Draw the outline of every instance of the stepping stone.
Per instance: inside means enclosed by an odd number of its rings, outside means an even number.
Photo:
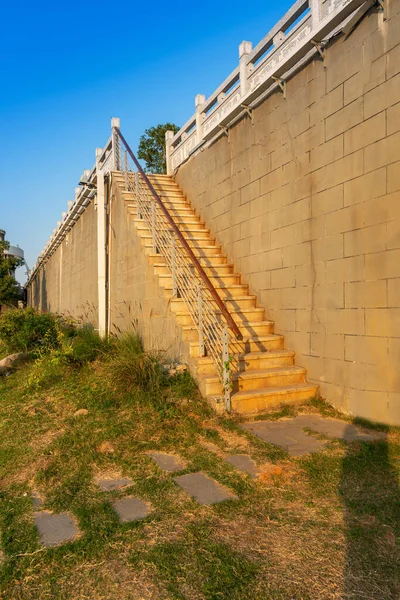
[[[264,441],[282,448],[292,456],[299,456],[304,454],[316,452],[324,448],[326,442],[314,438],[304,433],[302,426],[294,424],[292,419],[282,422],[270,422],[266,421],[243,424],[243,429],[251,432]]]
[[[36,492],[32,492],[31,495],[32,500],[33,504],[34,511],[38,511],[39,510],[43,507],[44,503],[42,499]]]
[[[106,492],[111,491],[118,490],[128,486],[133,485],[133,481],[128,478],[118,478],[116,479],[102,479],[97,481],[97,485],[99,486],[101,490]]]
[[[155,452],[148,453],[152,458],[162,470],[169,472],[177,472],[183,470],[186,466],[174,456],[165,453]]]
[[[113,503],[113,509],[117,514],[121,523],[126,523],[141,520],[147,516],[149,512],[148,506],[143,502],[137,498],[133,497],[124,498]]]
[[[196,499],[200,504],[207,505],[211,505],[223,502],[232,499],[237,499],[237,496],[223,487],[212,479],[200,472],[179,476],[174,478],[175,482],[190,495]]]
[[[299,415],[294,419],[295,423],[300,425],[303,429],[306,427],[327,436],[349,442],[358,441],[373,441],[386,438],[386,434],[382,432],[364,430],[356,426],[340,420],[329,418],[324,418],[319,415]]]
[[[261,472],[254,461],[250,457],[246,455],[231,455],[224,460],[239,470],[250,475],[255,480]]]
[[[53,514],[52,513],[43,511],[34,515],[35,524],[39,533],[41,543],[47,547],[53,547],[74,540],[80,533],[74,522],[67,513]]]

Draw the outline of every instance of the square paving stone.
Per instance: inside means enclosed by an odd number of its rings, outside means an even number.
[[[51,547],[74,540],[80,533],[74,522],[67,513],[54,514],[43,511],[34,515],[35,524],[39,533],[41,543],[47,547]]]
[[[183,470],[186,466],[174,456],[166,453],[154,452],[148,453],[152,458],[162,470],[169,472],[177,472]]]
[[[306,434],[302,429],[303,426],[299,424],[294,424],[294,420],[290,419],[282,422],[264,422],[247,423],[242,426],[245,430],[250,431],[265,442],[275,445],[283,449],[293,456],[298,456],[312,452],[316,452],[324,448],[326,442],[314,438]]]
[[[97,483],[101,490],[102,491],[111,491],[118,490],[133,484],[132,480],[128,478],[120,478],[118,479],[103,479],[98,481]]]
[[[318,432],[326,436],[350,442],[361,440],[362,441],[372,441],[380,439],[385,439],[386,435],[384,433],[375,431],[366,431],[352,424],[332,418],[323,418],[318,415],[299,415],[295,420],[301,427],[305,427]]]
[[[200,472],[179,476],[174,478],[175,482],[190,495],[201,504],[206,505],[211,505],[223,502],[232,499],[237,499],[237,497],[231,492],[222,487],[222,486],[204,474]]]
[[[149,512],[148,506],[144,502],[137,498],[133,497],[129,497],[118,500],[113,503],[113,509],[117,514],[121,523],[125,523],[130,522],[141,520],[145,518]]]
[[[261,472],[254,461],[250,457],[246,455],[231,455],[224,460],[239,470],[248,474],[255,480]]]

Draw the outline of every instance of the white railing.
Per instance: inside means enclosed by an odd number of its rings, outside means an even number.
[[[202,145],[225,129],[237,118],[250,110],[270,92],[279,87],[285,92],[285,81],[315,53],[323,54],[323,43],[326,37],[330,35],[363,4],[366,0],[298,0],[279,22],[253,50],[251,42],[242,42],[239,47],[239,65],[208,99],[200,94],[196,96],[195,102],[196,112],[175,135],[167,131],[166,148],[168,173],[172,174],[184,161]]]
[[[113,118],[111,121],[111,127],[112,133],[104,148],[96,148],[96,162],[92,169],[84,170],[80,179],[80,183],[79,187],[75,188],[75,199],[68,201],[68,210],[62,213],[61,220],[57,222],[57,226],[45,246],[32,270],[30,271],[28,280],[26,285],[28,285],[37,272],[39,268],[45,264],[50,257],[57,249],[85,210],[88,205],[96,196],[97,184],[97,177],[99,173],[105,174],[113,170],[118,170],[119,166],[116,156],[115,148],[116,140],[114,127],[119,125],[119,119]]]
[[[118,161],[124,174],[125,189],[133,194],[138,216],[147,226],[153,251],[163,258],[172,282],[172,296],[183,299],[198,334],[199,356],[208,356],[212,359],[224,391],[225,407],[229,412],[232,383],[232,373],[237,363],[236,357],[240,350],[237,341],[242,339],[241,333],[189,245],[192,240],[184,236],[173,220],[162,200],[143,171],[118,128],[120,139],[118,154]]]

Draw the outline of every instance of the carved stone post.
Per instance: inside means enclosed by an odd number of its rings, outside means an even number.
[[[166,155],[166,161],[167,175],[172,175],[173,172],[171,155],[172,151],[172,140],[174,136],[174,132],[170,130],[169,130],[165,133]]]
[[[205,116],[203,112],[203,108],[206,100],[205,95],[201,94],[197,94],[195,98],[196,116],[196,143],[198,144],[202,141],[203,137],[203,124]]]
[[[248,80],[251,70],[248,63],[248,57],[252,50],[252,43],[247,41],[243,41],[239,46],[239,60],[240,82],[240,88],[242,97],[247,93],[248,89]]]

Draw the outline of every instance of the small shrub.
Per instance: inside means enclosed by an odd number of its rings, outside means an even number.
[[[49,313],[41,313],[31,308],[24,309],[26,310],[14,309],[9,309],[0,315],[0,343],[10,352],[28,352],[39,348],[48,349],[59,347],[60,343],[59,336],[59,322],[57,317]]]
[[[100,354],[107,352],[110,349],[111,343],[106,340],[101,338],[92,325],[85,325],[71,331],[70,328],[67,332],[68,336],[64,343],[66,357],[71,362],[79,365],[96,360]]]
[[[105,366],[106,375],[113,386],[121,390],[133,390],[140,389],[147,390],[161,387],[166,384],[167,376],[160,363],[161,354],[154,352],[145,352],[138,334],[130,334],[122,337],[115,341]]]

